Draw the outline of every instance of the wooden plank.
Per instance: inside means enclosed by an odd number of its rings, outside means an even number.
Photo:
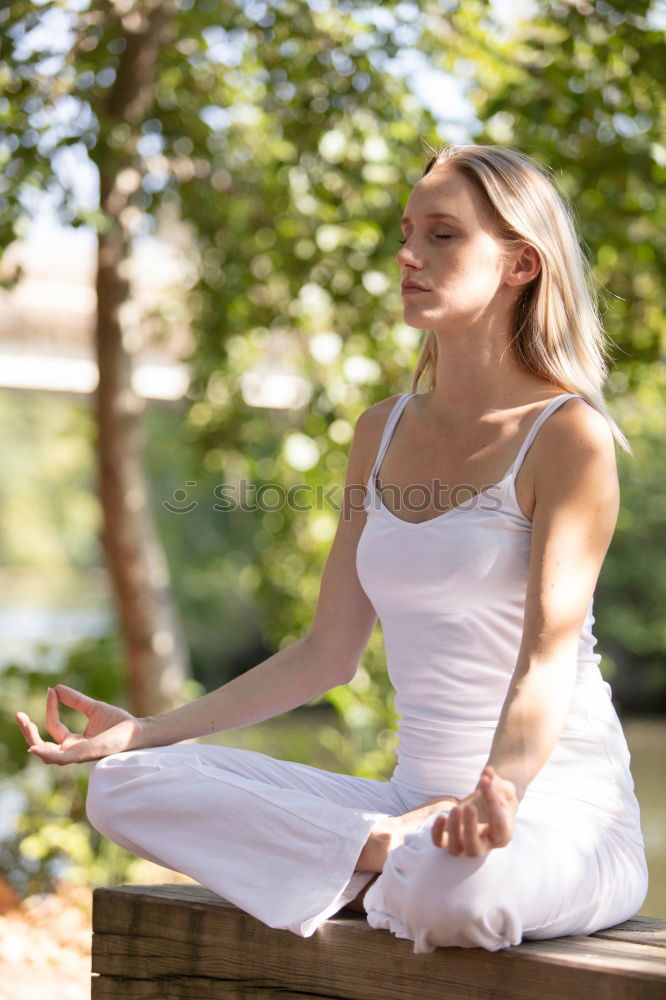
[[[276,994],[272,989],[256,988],[239,983],[201,978],[173,979],[163,979],[156,981],[132,980],[125,977],[110,977],[102,976],[92,978],[91,1000],[274,1000]],[[321,994],[305,994],[301,992],[295,993],[290,990],[279,988],[279,1000],[330,1000]]]
[[[648,944],[666,949],[666,920],[661,920],[645,917],[636,917],[615,927],[596,932],[592,937],[613,940],[631,941],[635,943]]]
[[[239,912],[237,907],[209,889],[193,884],[166,883],[158,885],[125,885],[114,888],[97,888],[93,894],[93,929],[121,933],[127,930],[127,911],[124,907],[130,903],[120,905],[120,897],[115,893],[122,893],[122,898],[137,896],[151,901],[170,900],[178,906],[186,902],[197,907],[201,905],[226,908]],[[627,921],[589,936],[590,941],[602,938],[654,945],[666,949],[666,921],[647,917],[635,917]],[[342,911],[333,919],[361,925],[371,931],[363,917],[350,911]],[[177,910],[178,925],[183,918]]]
[[[208,890],[179,885],[95,890],[93,904],[93,971],[102,974],[93,989],[93,997],[114,996],[104,979],[133,981],[132,992],[117,992],[116,996],[153,996],[158,980],[164,997],[179,997],[177,979],[199,984],[207,996],[255,998],[288,991],[300,997],[332,997],[353,1000],[400,1000],[418,994],[422,1000],[488,1000],[489,995],[515,1000],[555,1000],[578,993],[605,1000],[662,1000],[666,990],[666,970],[661,947],[635,940],[646,928],[614,928],[616,934],[629,936],[612,939],[584,936],[529,942],[494,953],[479,949],[441,949],[429,954],[414,955],[412,943],[370,928],[361,915],[340,914],[326,922],[312,938],[304,939],[290,932],[270,929]],[[215,993],[206,993],[208,980],[220,984]],[[647,934],[659,936],[658,922],[652,922]]]
[[[149,977],[161,974],[183,974],[196,947],[199,973],[209,975],[224,975],[229,960],[228,955],[220,955],[220,936],[213,942],[204,934],[189,933],[185,927],[179,933],[169,934],[127,933],[119,935],[103,934],[93,938],[94,971],[107,974],[119,975],[138,959],[141,964],[141,976]],[[592,941],[586,936],[529,942],[491,954],[504,956],[513,961],[565,966],[580,969],[610,971],[660,981],[666,992],[666,964],[662,950],[653,946],[603,940]],[[283,947],[308,941],[286,931],[277,931],[262,927],[260,939],[244,934],[241,928],[232,928],[224,924],[225,950],[233,946],[246,955],[256,953],[258,958],[262,957],[268,971],[276,964],[277,973],[282,966]],[[335,921],[329,921],[312,940],[325,939],[330,950],[341,958],[352,950],[360,955],[374,949],[386,952],[385,942],[395,940],[387,933],[381,933],[381,940],[376,940],[377,933],[369,929],[369,936],[362,925],[337,935],[331,931]],[[481,949],[439,949],[434,954],[451,954],[485,951]],[[292,942],[287,934],[298,940]],[[412,955],[411,942],[407,942]]]
[[[527,941],[520,945],[520,961],[535,960],[543,964],[560,964],[588,970],[604,969],[631,974],[638,977],[662,981],[662,987],[666,992],[666,966],[662,949],[648,945],[637,945],[620,941],[590,940],[590,936],[572,936],[564,938],[554,939],[544,941]],[[516,956],[515,948],[512,955]]]
[[[261,952],[239,948],[231,955],[226,940],[221,954],[212,954],[202,949],[182,948],[162,938],[142,938],[129,948],[127,938],[105,937],[103,954],[98,947],[93,964],[94,971],[121,977],[123,973],[150,981],[177,978],[206,977],[220,983],[220,996],[227,996],[228,984],[244,983],[247,988],[269,991],[287,988],[312,995],[360,1000],[402,1000],[416,989],[423,1000],[438,1000],[449,996],[466,1000],[487,1000],[493,993],[509,1000],[533,1000],[537,986],[540,1000],[558,1000],[578,993],[604,1000],[664,1000],[664,979],[656,980],[600,965],[592,968],[564,962],[527,961],[508,948],[494,954],[480,949],[441,949],[428,955],[414,955],[408,942],[393,939],[386,932],[375,932],[388,940],[388,947],[350,948],[350,939],[336,941],[334,948],[324,948],[316,936],[308,940],[297,938],[297,943],[266,940]],[[291,933],[274,931],[279,935]]]

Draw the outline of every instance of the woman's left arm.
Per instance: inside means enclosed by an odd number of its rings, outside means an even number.
[[[440,821],[432,839],[442,847],[448,839],[450,853],[477,856],[494,847],[504,846],[510,840],[515,812],[527,788],[549,758],[563,730],[575,684],[580,633],[618,517],[620,495],[613,438],[606,418],[580,399],[559,408],[540,429],[534,443],[534,507],[529,568],[521,646],[497,726],[487,762],[474,792],[453,810],[449,822]]]
[[[581,630],[617,522],[620,496],[613,438],[606,419],[589,405],[579,400],[562,407],[545,422],[534,444],[543,435],[535,461],[535,502],[522,640],[516,664],[499,719],[487,764],[493,767],[499,776],[514,783],[519,801],[552,752],[562,732],[573,695]]]

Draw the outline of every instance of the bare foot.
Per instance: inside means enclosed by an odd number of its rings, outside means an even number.
[[[476,790],[451,810],[448,816],[438,816],[431,829],[432,843],[438,847],[447,847],[450,855],[457,856],[479,857],[494,848],[506,846],[511,839],[514,819],[519,803],[514,783],[499,776],[493,767],[487,766],[483,771]]]
[[[379,872],[373,876],[373,877],[361,890],[354,899],[353,899],[346,904],[346,908],[350,909],[357,912],[366,913],[366,911],[363,902],[365,895],[370,887],[376,880],[379,876]]]
[[[417,808],[397,817],[388,817],[373,827],[357,861],[355,871],[381,872],[388,856],[389,852],[400,846],[409,832],[417,828],[430,816],[450,804],[457,804],[461,800],[452,796],[445,796],[432,800]]]

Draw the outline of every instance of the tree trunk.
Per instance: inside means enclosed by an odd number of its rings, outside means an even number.
[[[122,307],[132,293],[126,272],[133,242],[129,226],[132,194],[140,187],[140,175],[134,164],[133,152],[139,125],[150,111],[155,93],[157,54],[167,38],[173,5],[163,0],[143,1],[120,20],[126,43],[103,115],[98,145],[92,152],[100,174],[100,204],[107,225],[98,237],[97,304],[96,344],[99,378],[96,400],[98,428],[98,487],[103,513],[102,542],[114,590],[127,659],[130,710],[141,717],[170,709],[179,699],[182,683],[189,674],[189,663],[178,614],[171,595],[169,570],[151,512],[149,491],[142,459],[143,443],[141,416],[145,405],[132,388],[132,344]],[[122,123],[130,126],[130,137],[120,145],[106,141],[111,131]]]

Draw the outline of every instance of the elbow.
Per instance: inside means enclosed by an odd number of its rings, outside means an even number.
[[[358,669],[358,659],[351,666],[347,665],[346,669],[341,672],[341,676],[337,683],[340,684],[346,684],[352,681]]]
[[[347,683],[352,680],[356,673],[359,661],[358,657],[353,658],[348,655],[338,642],[324,638],[310,632],[305,635],[304,642],[309,649],[308,660],[325,682],[325,690]]]

